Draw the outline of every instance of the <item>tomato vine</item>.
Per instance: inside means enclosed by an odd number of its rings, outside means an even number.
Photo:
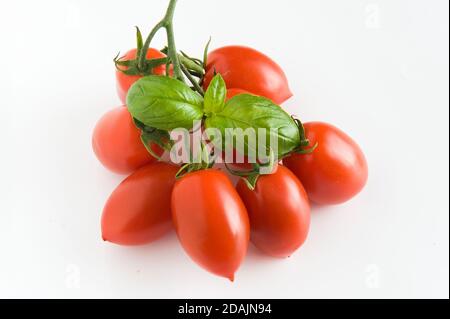
[[[206,129],[215,128],[224,133],[227,127],[258,130],[262,128],[266,130],[265,137],[271,139],[274,134],[279,144],[276,153],[267,145],[265,150],[272,155],[267,164],[255,163],[249,171],[236,171],[227,166],[231,174],[247,178],[254,187],[262,168],[272,171],[276,163],[275,159],[281,159],[294,153],[305,154],[311,153],[317,146],[310,148],[301,121],[291,116],[270,100],[265,98],[244,93],[226,101],[227,89],[224,79],[218,74],[209,84],[206,91],[203,87],[208,61],[209,40],[204,51],[203,60],[191,57],[185,52],[177,50],[174,32],[174,14],[178,0],[170,0],[164,18],[155,25],[144,41],[140,29],[136,27],[137,51],[136,60],[126,61],[116,58],[116,66],[128,68],[123,73],[145,77],[135,83],[128,92],[127,103],[129,110],[142,132],[142,141],[148,150],[151,151],[151,144],[156,144],[167,151],[171,145],[168,140],[169,131],[179,128],[191,129],[194,121],[201,121]],[[160,51],[166,58],[147,59],[147,53],[154,38],[161,29],[165,30],[167,37],[167,46]],[[186,165],[180,170],[179,175],[211,167],[211,161],[206,163]],[[153,68],[166,64],[166,77],[152,76]],[[280,130],[272,134],[272,129]],[[169,71],[173,68],[173,74]]]
[[[174,14],[177,3],[178,0],[170,0],[166,13],[164,17],[151,31],[146,40],[138,57],[138,64],[140,69],[145,69],[146,63],[146,53],[149,48],[152,41],[155,36],[160,29],[165,29],[167,37],[168,46],[168,50],[167,54],[173,65],[175,78],[176,78],[184,83],[184,79],[176,47],[174,32],[173,22]]]

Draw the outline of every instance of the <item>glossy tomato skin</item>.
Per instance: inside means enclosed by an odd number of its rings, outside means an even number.
[[[116,71],[117,89],[118,95],[123,104],[126,104],[126,100],[127,94],[131,86],[143,76],[133,76],[127,75],[117,69]],[[165,58],[163,57],[167,56],[158,50],[153,48],[149,48],[147,52],[147,59]],[[125,54],[121,59],[121,61],[127,61],[136,59],[137,49],[132,49]],[[166,67],[164,64],[153,69],[152,73],[155,75],[166,75]],[[127,68],[120,66],[120,70],[121,69],[125,70]]]
[[[251,190],[242,179],[238,182],[237,190],[247,208],[250,220],[251,230],[251,240],[253,244],[263,252],[273,257],[280,258],[286,258],[292,256],[306,241],[310,225],[310,204],[306,193],[301,183],[291,171],[285,167],[279,166],[277,170],[274,174],[261,176],[257,182],[255,190]]]
[[[247,252],[250,234],[248,217],[246,209],[243,203],[228,177],[222,172],[215,170],[204,170],[188,174],[176,182],[172,196],[172,210],[174,225],[183,248],[192,259],[203,268],[216,275],[228,278],[232,281]]]
[[[249,92],[241,89],[236,89],[237,88],[233,89],[228,89],[227,92],[227,101],[235,96],[242,94],[250,94]]]
[[[157,160],[150,154],[142,143],[140,137],[141,132],[134,124],[131,115],[126,107],[119,107],[110,111],[103,116],[97,124],[94,130],[92,142],[94,152],[101,163],[108,169],[117,174],[129,174],[141,167]],[[152,147],[156,154],[161,155],[163,152],[158,146]]]
[[[208,55],[208,59],[204,84],[205,89],[208,87],[216,71],[222,75],[229,89],[241,89],[256,95],[265,97],[271,100],[277,104],[281,104],[292,96],[285,73],[278,64],[265,55],[251,48],[240,46],[226,46],[213,51]]]
[[[311,201],[323,205],[334,205],[346,202],[358,194],[365,187],[368,177],[368,167],[366,159],[361,149],[347,134],[335,127],[329,124],[320,122],[305,123],[306,136],[311,142],[311,146],[318,142],[318,147],[312,154],[306,155],[293,155],[287,158],[282,162],[298,177],[304,186]]]
[[[158,162],[143,167],[131,175],[120,184],[112,194],[104,207],[101,225],[102,225],[102,235],[104,240],[120,245],[129,246],[143,245],[148,244],[162,237],[173,229],[170,203],[171,195],[175,182],[175,177],[180,167],[168,163]]]

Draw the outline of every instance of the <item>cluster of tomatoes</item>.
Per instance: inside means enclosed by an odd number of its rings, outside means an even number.
[[[307,238],[310,225],[310,202],[322,205],[333,205],[346,202],[359,193],[365,185],[368,177],[368,167],[362,151],[350,137],[334,126],[320,122],[304,123],[305,138],[316,148],[312,152],[291,154],[283,159],[272,174],[259,176],[253,190],[242,177],[235,187],[225,172],[215,168],[199,169],[177,178],[180,166],[159,160],[150,154],[160,156],[165,151],[153,144],[150,152],[141,140],[141,132],[126,107],[119,107],[109,112],[98,122],[93,135],[93,148],[98,159],[107,168],[115,173],[131,175],[122,182],[112,194],[105,205],[102,220],[102,234],[105,241],[127,246],[149,244],[175,229],[182,246],[190,257],[199,265],[214,274],[234,280],[235,274],[245,257],[250,241],[264,253],[277,258],[289,257],[301,247]],[[228,88],[228,98],[244,93],[265,97],[280,105],[292,96],[285,73],[272,59],[254,49],[238,46],[228,46],[209,52],[201,85],[206,90],[215,74],[221,74]],[[128,89],[144,75],[126,73],[127,67],[123,62],[124,67],[116,71],[119,97],[125,105]],[[161,64],[150,71],[155,75],[165,76],[174,69]],[[161,59],[167,57],[163,52],[150,48],[147,52],[147,59]],[[132,61],[137,59],[137,50],[130,50],[120,61]]]

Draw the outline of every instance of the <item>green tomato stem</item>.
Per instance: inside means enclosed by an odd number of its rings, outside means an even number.
[[[186,68],[195,72],[198,74],[203,74],[204,72],[204,71],[203,67],[199,65],[192,60],[182,55],[178,55],[179,57],[180,63],[184,65]]]
[[[173,64],[174,68],[174,76],[181,81],[185,82],[184,81],[183,72],[182,74],[181,66],[177,52],[174,35],[173,26],[172,22],[166,26],[168,43],[168,55]],[[178,0],[171,0],[172,3],[172,1],[176,2]]]
[[[201,95],[204,96],[205,93],[201,86],[199,84],[190,73],[186,67],[182,64],[181,63],[181,67],[182,71],[188,79],[192,84],[196,92],[197,92]]]
[[[181,54],[178,54],[178,58],[180,62],[180,64],[185,66],[190,72],[191,74],[196,76],[200,78],[204,75],[205,71],[201,62],[199,62],[200,60],[187,56],[186,54],[181,51],[180,50]],[[168,52],[168,48],[167,46],[161,50],[162,53],[167,54]]]
[[[141,70],[145,68],[146,56],[148,50],[150,46],[151,42],[159,30],[163,28],[166,30],[168,45],[168,55],[173,65],[175,78],[176,78],[184,83],[184,78],[176,48],[173,25],[173,19],[176,6],[178,0],[170,0],[165,16],[152,30],[146,40],[140,53],[139,60],[139,67]]]
[[[152,30],[146,40],[140,53],[139,60],[139,68],[144,70],[146,58],[147,52],[154,37],[160,29],[164,27],[165,23],[164,20],[160,22],[152,29]]]

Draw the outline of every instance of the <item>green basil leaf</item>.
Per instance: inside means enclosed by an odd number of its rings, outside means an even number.
[[[220,74],[217,74],[213,79],[210,84],[205,94],[204,101],[204,110],[206,114],[213,113],[217,113],[222,111],[225,105],[226,95],[227,94],[226,85],[224,80]]]
[[[250,138],[244,143],[246,147],[245,155],[249,155],[249,150],[256,149],[257,152],[260,131],[259,128],[264,128],[266,137],[266,150],[270,150],[270,146],[271,136],[278,142],[278,158],[282,158],[295,149],[300,146],[300,135],[299,130],[294,120],[282,108],[265,98],[246,94],[242,94],[234,97],[227,102],[222,112],[213,114],[206,119],[205,125],[207,129],[217,129],[222,133],[223,146],[225,146],[226,138],[226,129],[230,128],[234,129],[239,128],[244,131],[250,128],[254,129],[256,139],[250,142]],[[276,129],[276,132],[271,131],[271,128]]]
[[[169,131],[178,128],[192,129],[194,121],[202,120],[203,116],[203,98],[197,93],[193,91],[185,84],[178,80],[169,77],[161,76],[148,76],[141,79],[134,84],[128,92],[127,101],[128,108],[133,117],[147,126],[161,130],[165,130]]]

